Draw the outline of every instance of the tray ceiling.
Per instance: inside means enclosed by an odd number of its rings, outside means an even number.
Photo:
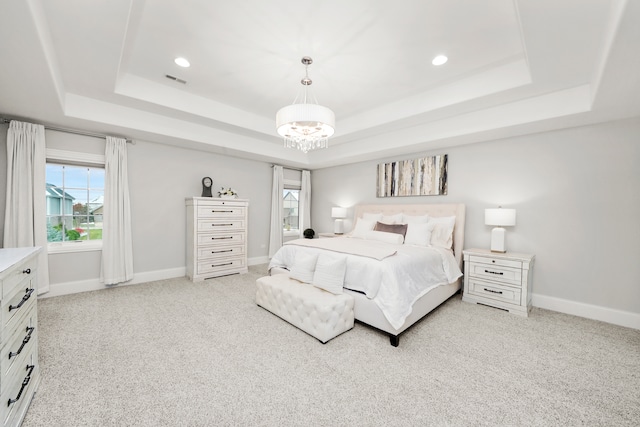
[[[71,0],[8,1],[0,18],[1,51],[4,65],[0,71],[0,113],[7,116],[101,132],[300,167],[315,168],[431,150],[463,144],[640,115],[640,65],[636,59],[640,46],[640,2],[601,0],[485,0],[337,1],[249,0],[241,2],[193,0],[121,0],[99,1]],[[305,54],[315,59],[309,70],[316,98],[336,113],[336,132],[329,149],[305,154],[284,147],[275,130],[275,111],[293,102],[305,72],[300,60]],[[432,58],[444,53],[450,60],[442,66],[431,65]],[[179,56],[189,59],[192,67],[182,68],[172,62]]]

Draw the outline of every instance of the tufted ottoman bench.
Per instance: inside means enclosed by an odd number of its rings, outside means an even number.
[[[284,274],[278,274],[271,276],[262,277],[256,280],[256,304],[278,316],[324,343],[340,334],[353,328],[354,324],[354,300],[351,295],[343,294],[335,295],[309,284],[299,282]]]

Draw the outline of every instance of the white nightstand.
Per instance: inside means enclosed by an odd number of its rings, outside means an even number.
[[[344,234],[326,233],[318,233],[318,237],[321,238],[328,238],[339,237],[344,236]]]
[[[527,317],[531,307],[532,269],[536,255],[517,253],[495,253],[485,249],[469,249],[463,251],[464,265],[464,286],[463,301],[482,304],[503,309],[515,314]]]

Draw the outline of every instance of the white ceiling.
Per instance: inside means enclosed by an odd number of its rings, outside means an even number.
[[[0,115],[169,144],[311,169],[412,153],[493,139],[640,115],[640,1],[628,0],[339,0],[223,0],[10,0],[3,2],[0,18]],[[305,71],[300,59],[307,54],[315,60],[308,70],[316,98],[336,113],[336,131],[328,149],[305,154],[284,147],[275,130],[275,111],[293,102]],[[450,61],[438,68],[430,63],[436,54],[446,54]],[[192,67],[180,68],[172,61],[178,56],[187,57]],[[166,74],[185,80],[186,84],[167,79]]]

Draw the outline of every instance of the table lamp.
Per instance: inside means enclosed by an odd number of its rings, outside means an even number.
[[[334,234],[342,235],[344,231],[344,227],[343,220],[347,215],[347,209],[342,207],[332,207],[332,216],[335,220],[334,225]]]
[[[515,226],[516,222],[516,209],[504,209],[500,207],[499,208],[485,209],[485,224],[488,225],[497,226],[492,230],[491,237],[491,252],[506,253],[505,244],[505,236],[506,230],[502,227],[509,226]]]

